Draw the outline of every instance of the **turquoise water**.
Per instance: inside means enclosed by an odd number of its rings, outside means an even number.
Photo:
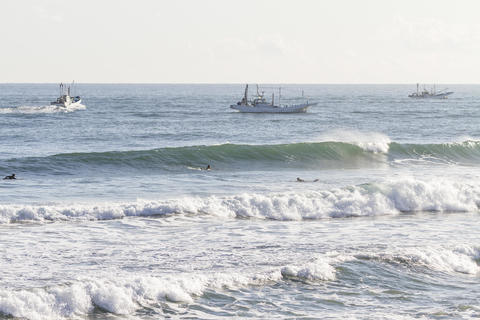
[[[406,97],[414,87],[402,85],[283,85],[284,103],[298,103],[302,91],[317,104],[304,114],[240,114],[228,107],[243,95],[243,85],[136,85],[78,84],[75,90],[84,105],[65,110],[47,105],[56,98],[57,86],[48,84],[0,84],[0,174],[16,173],[18,180],[0,182],[0,225],[2,281],[0,292],[0,315],[32,319],[71,318],[222,318],[228,316],[244,318],[359,318],[363,319],[406,318],[472,318],[480,316],[478,303],[480,244],[476,230],[480,200],[480,108],[480,86],[457,85],[448,87],[456,93],[447,100],[413,100]],[[201,170],[211,164],[212,170]]]

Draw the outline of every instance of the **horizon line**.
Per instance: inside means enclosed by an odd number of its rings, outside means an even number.
[[[284,82],[75,82],[75,84],[104,84],[127,85],[234,85],[257,84],[282,85],[413,85],[419,84],[426,85],[480,85],[480,83],[467,83],[469,82],[462,83],[458,82],[448,83],[440,83],[442,82],[434,83],[408,82],[378,83],[371,82],[359,83],[361,82],[356,83],[330,82],[332,83],[320,82],[316,83],[312,82],[290,82],[292,83]],[[67,84],[72,82],[0,82],[0,85],[11,84],[56,84],[63,83]]]

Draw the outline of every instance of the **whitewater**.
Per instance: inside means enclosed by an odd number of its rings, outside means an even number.
[[[455,85],[455,93],[447,100],[409,100],[409,85],[284,85],[285,102],[296,103],[303,92],[318,104],[304,114],[240,114],[227,107],[241,95],[242,85],[78,84],[77,89],[84,104],[66,111],[49,105],[57,90],[55,84],[0,84],[0,175],[17,174],[18,180],[0,180],[0,285],[0,319],[148,319],[171,318],[219,319],[228,318],[472,319],[480,317],[480,238],[478,234],[480,199],[480,131],[478,127],[480,86]]]

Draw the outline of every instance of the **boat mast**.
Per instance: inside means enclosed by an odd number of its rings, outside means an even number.
[[[248,103],[248,84],[246,84],[246,85],[244,96],[244,100],[246,106]]]
[[[417,83],[417,97],[419,94],[419,83]]]
[[[272,92],[272,106],[274,106],[274,92]]]
[[[280,107],[281,92],[281,87],[279,87],[279,94],[278,103]]]

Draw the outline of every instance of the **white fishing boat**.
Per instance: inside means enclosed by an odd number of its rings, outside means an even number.
[[[455,92],[447,91],[449,89],[444,89],[437,92],[434,84],[433,87],[430,91],[425,88],[425,86],[423,86],[423,90],[421,92],[419,89],[419,84],[417,83],[417,91],[407,96],[413,98],[424,98],[443,99],[447,99],[449,95],[453,94]]]
[[[60,90],[60,95],[55,101],[51,102],[51,105],[53,105],[66,108],[75,104],[81,104],[81,97],[79,96],[74,96],[76,97],[71,96],[71,87],[67,86],[62,83],[61,82],[59,86]]]
[[[277,106],[275,103],[275,96],[272,92],[272,100],[269,104],[264,96],[264,92],[260,93],[257,85],[257,95],[251,100],[248,99],[248,83],[245,89],[244,95],[241,101],[237,102],[238,103],[229,107],[244,113],[305,113],[309,107],[317,103],[310,103],[307,101],[304,103],[288,105],[281,105],[279,101]],[[281,99],[281,87],[279,90],[279,100]]]

